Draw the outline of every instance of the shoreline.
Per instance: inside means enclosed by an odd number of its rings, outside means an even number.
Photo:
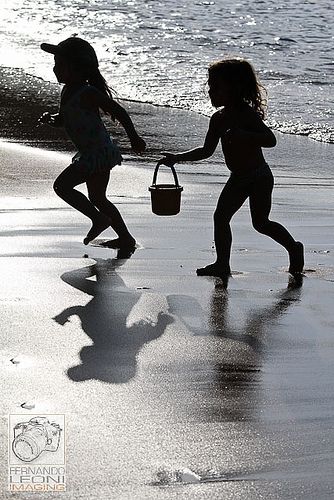
[[[0,135],[2,139],[27,145],[55,151],[65,151],[70,153],[74,151],[73,145],[62,130],[39,125],[38,119],[46,109],[52,112],[57,112],[60,96],[60,85],[26,73],[24,70],[18,68],[0,67]],[[176,107],[146,103],[134,100],[119,98],[120,103],[128,110],[137,128],[142,135],[151,139],[149,147],[150,153],[154,155],[166,148],[171,148],[174,144],[167,140],[171,137],[175,143],[175,151],[184,150],[184,145],[199,137],[203,140],[207,129],[209,117],[197,112]],[[108,116],[104,116],[104,120],[108,129],[126,154],[132,153],[121,126],[116,127]],[[333,143],[319,142],[306,136],[279,132],[274,130],[274,133],[291,141],[294,137],[296,140],[305,139],[312,144],[331,147]],[[181,129],[183,136],[181,141],[177,123],[179,119],[183,124],[189,118],[190,126]]]
[[[0,90],[0,137],[12,143],[60,153],[68,154],[68,162],[75,152],[73,145],[67,138],[64,131],[46,126],[38,126],[38,118],[47,110],[56,112],[59,101],[60,86],[26,74],[23,70],[0,68],[0,76],[2,83]],[[132,118],[139,133],[147,141],[147,151],[142,155],[135,155],[131,150],[128,139],[121,126],[115,126],[107,116],[105,120],[108,129],[120,147],[125,160],[121,167],[135,166],[150,170],[151,174],[162,151],[182,151],[196,147],[203,143],[209,122],[209,118],[194,112],[180,109],[158,106],[131,101],[124,101],[124,105]],[[319,186],[333,186],[334,180],[332,169],[332,144],[317,142],[306,137],[279,133],[275,133],[278,142],[276,147],[264,150],[266,160],[273,170],[276,188],[284,188],[304,185],[306,190]],[[204,196],[208,188],[200,189],[198,184],[210,186],[227,182],[229,172],[224,163],[221,150],[219,146],[214,155],[203,162],[181,163],[176,166],[180,182],[188,186],[187,191]],[[19,185],[20,179],[15,170],[3,165],[0,171],[0,177],[6,176],[6,182],[13,178],[13,186]],[[60,171],[50,168],[47,172],[34,171],[35,180],[44,179],[47,175],[51,182]],[[170,173],[164,168],[159,171],[159,178],[166,178],[170,183]],[[308,196],[304,201],[309,204],[312,199]],[[152,179],[148,179],[149,186]]]
[[[6,158],[8,147],[3,147],[0,174],[3,181],[0,193],[8,197],[17,190],[29,199],[27,183],[36,195],[44,182],[46,195],[52,192],[52,182],[60,172],[60,163],[65,168],[75,151],[71,142],[67,139],[64,131],[45,126],[38,126],[37,120],[45,110],[56,111],[59,100],[59,85],[28,75],[22,70],[7,68],[0,68],[0,76],[2,83],[0,90],[0,135],[9,143],[30,147],[65,155],[55,160],[55,166],[48,162],[48,169],[37,169],[30,161],[18,176],[15,167],[15,161]],[[147,142],[147,151],[142,155],[136,155],[131,152],[130,145],[122,127],[116,126],[106,117],[106,124],[112,135],[119,144],[125,160],[121,167],[114,168],[112,176],[110,190],[112,194],[120,199],[130,193],[135,193],[135,198],[142,197],[148,200],[149,196],[147,188],[151,183],[154,168],[161,151],[183,151],[197,146],[203,142],[210,119],[197,113],[177,108],[169,108],[131,101],[124,101],[125,106],[133,120],[138,131]],[[317,205],[317,190],[312,195],[310,190],[326,188],[331,189],[334,185],[334,178],[332,170],[332,144],[317,142],[306,137],[277,133],[277,147],[264,150],[266,160],[274,172],[275,184],[273,209],[286,205],[288,211],[294,204],[294,195],[287,195],[286,189],[298,189],[296,195],[300,211],[314,209]],[[204,199],[209,191],[214,205],[222,185],[226,182],[229,172],[224,163],[222,153],[219,146],[214,155],[203,162],[181,163],[176,166],[180,183],[184,185],[183,199],[196,197]],[[170,171],[162,168],[159,172],[159,182],[170,182]],[[131,177],[138,180],[141,192],[131,186]],[[148,171],[149,175],[136,173],[136,166]],[[34,158],[34,151],[30,149],[26,151],[29,158]],[[17,151],[23,165],[24,151]],[[123,176],[129,178],[129,182],[124,184]],[[331,207],[330,196],[327,201]],[[122,193],[122,185],[125,189]]]
[[[56,83],[47,82],[37,77],[29,75],[20,69],[0,67],[0,79],[2,83],[0,87],[0,137],[5,140],[43,149],[72,153],[76,150],[63,130],[37,124],[39,117],[47,110],[51,112],[57,112],[59,104],[61,86]],[[208,120],[204,115],[182,109],[155,105],[132,100],[118,99],[121,104],[127,109],[139,133],[145,138],[149,138],[148,155],[158,155],[164,149],[173,147],[178,140],[179,135],[175,132],[178,128],[177,123],[180,116],[183,123],[189,116],[192,125],[186,130],[182,131],[184,135],[180,140],[180,148],[191,139],[195,131],[205,133]],[[109,117],[104,115],[103,119],[112,136],[119,144],[124,154],[130,155],[140,163],[141,158],[132,154],[129,142],[123,129],[120,125],[115,125]],[[173,141],[171,145],[171,135]]]

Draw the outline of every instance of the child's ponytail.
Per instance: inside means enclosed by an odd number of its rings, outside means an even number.
[[[97,66],[88,71],[86,76],[87,80],[88,83],[93,86],[99,90],[104,94],[111,99],[113,99],[113,93],[115,93],[108,85],[106,81],[102,75],[101,74]],[[110,113],[110,115],[113,121],[115,121],[115,117]]]
[[[93,67],[89,72],[87,76],[87,80],[89,84],[95,87],[108,97],[112,99],[113,97],[112,90],[108,85],[106,81],[99,71],[98,67]]]

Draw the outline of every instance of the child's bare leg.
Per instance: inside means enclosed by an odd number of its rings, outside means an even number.
[[[197,275],[202,276],[225,276],[230,275],[230,258],[232,239],[232,234],[230,225],[230,221],[233,216],[242,205],[247,197],[247,193],[235,186],[234,181],[228,180],[219,198],[214,216],[214,238],[217,257],[215,262],[203,268],[197,269]]]
[[[270,237],[283,246],[288,251],[290,261],[289,272],[293,274],[297,274],[302,272],[304,264],[304,252],[302,243],[296,241],[284,226],[269,219],[272,201],[273,177],[268,175],[261,178],[256,184],[252,190],[249,197],[252,220],[254,228],[259,232]]]
[[[118,236],[118,242],[115,241],[115,246],[133,246],[137,243],[130,233],[121,215],[116,206],[112,204],[109,200],[105,199],[106,200],[95,200],[94,204],[102,214],[108,217],[109,224],[114,230]],[[95,232],[95,226],[94,223],[92,227],[84,241],[85,243],[90,241],[96,237]]]
[[[119,246],[134,246],[136,242],[132,235],[130,233],[121,215],[116,206],[107,199],[106,195],[106,191],[110,175],[110,172],[104,172],[91,177],[87,180],[87,184],[89,199],[91,202],[103,215],[107,217],[111,226],[118,236],[118,242],[115,242],[115,247],[118,243]],[[94,228],[93,226],[87,235],[86,239],[91,240],[91,234]]]
[[[74,187],[87,181],[83,173],[80,169],[79,165],[70,165],[57,178],[54,183],[54,189],[57,195],[74,208],[92,220],[93,228],[94,226],[96,235],[95,237],[108,227],[110,223],[107,217],[100,213],[96,208],[87,198],[84,194],[74,189]]]

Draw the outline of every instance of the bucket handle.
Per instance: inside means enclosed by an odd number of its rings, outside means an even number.
[[[157,176],[159,168],[161,165],[160,161],[156,164],[155,171],[154,170],[152,185],[156,185]],[[174,179],[175,185],[176,187],[180,187],[178,180],[178,179],[174,166],[169,166],[169,168],[171,168]]]

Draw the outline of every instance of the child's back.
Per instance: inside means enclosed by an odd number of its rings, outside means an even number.
[[[88,84],[83,84],[67,99],[61,99],[60,112],[66,132],[78,150],[81,158],[84,156],[88,165],[92,172],[99,172],[104,164],[116,165],[122,163],[122,157],[119,148],[113,142],[100,117],[99,109],[93,105],[90,97],[99,91]]]

